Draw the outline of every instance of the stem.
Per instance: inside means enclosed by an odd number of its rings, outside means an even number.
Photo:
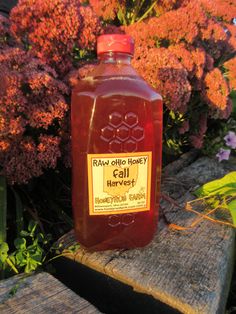
[[[233,227],[236,227],[231,223],[222,221],[214,219],[214,218],[209,217],[206,215],[198,212],[198,211],[192,209],[189,211],[191,211],[196,214],[210,221],[215,223],[219,223],[225,225]],[[219,208],[219,206],[215,208],[214,211]]]
[[[14,265],[8,257],[6,260],[7,263],[12,269],[15,273],[16,274],[18,274],[19,273],[15,266]]]
[[[12,190],[15,198],[16,212],[16,219],[17,237],[21,236],[20,235],[20,233],[24,228],[23,211],[23,207],[21,199],[19,195],[15,190],[13,187]]]
[[[65,255],[62,253],[60,254],[59,254],[49,259],[45,264],[47,264],[56,259],[60,257],[63,257]]]
[[[118,1],[118,6],[121,14],[124,25],[127,26],[127,22],[125,18],[125,16],[121,7],[120,3]]]
[[[135,22],[137,15],[139,12],[144,2],[144,0],[139,0],[137,4],[132,17],[131,24],[133,24]]]
[[[186,227],[181,226],[174,224],[170,224],[169,227],[176,230],[182,231],[186,230],[186,231],[194,227],[200,222],[207,217],[202,216],[201,217],[193,221],[190,226]],[[216,210],[214,209],[210,210],[206,215],[206,216],[210,214]]]
[[[5,242],[6,242],[6,232],[7,208],[7,190],[6,181],[5,177],[1,176],[0,177],[0,243]]]
[[[152,10],[157,2],[157,0],[153,2],[153,3],[149,8],[142,16],[137,22],[138,24],[140,22],[148,16],[148,15]]]

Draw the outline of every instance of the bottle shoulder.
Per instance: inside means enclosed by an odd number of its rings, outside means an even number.
[[[109,97],[113,95],[120,95],[129,97],[130,96],[146,99],[149,101],[162,100],[161,95],[144,80],[140,76],[136,75],[111,75],[107,76],[88,77],[78,82],[77,86],[74,88],[73,93],[80,94],[88,94],[96,96],[105,97]]]

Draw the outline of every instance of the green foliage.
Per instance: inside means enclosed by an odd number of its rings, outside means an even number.
[[[37,267],[41,266],[44,260],[46,255],[44,247],[47,245],[50,240],[50,236],[46,236],[38,230],[38,223],[32,220],[29,222],[27,230],[23,230],[24,223],[23,214],[23,203],[18,193],[13,187],[11,188],[15,201],[17,238],[14,241],[14,249],[12,249],[10,243],[7,242],[7,187],[5,177],[0,177],[0,274],[2,279],[13,272],[18,273],[21,271],[28,273],[37,269]]]
[[[94,52],[94,51],[89,50],[85,49],[82,49],[76,46],[74,46],[72,54],[73,54],[74,65],[77,66],[75,65],[79,62],[89,61],[94,60],[96,56]]]
[[[234,201],[231,201],[228,205],[229,210],[231,214],[233,222],[233,223],[236,227],[236,200],[232,200]]]
[[[2,242],[0,245],[0,261],[3,265],[5,263],[8,256],[9,247],[7,243],[6,242]]]
[[[163,134],[163,150],[164,156],[163,161],[167,160],[168,162],[168,156],[178,156],[183,153],[186,147],[187,147],[186,134],[180,135],[178,130],[181,126],[184,120],[185,120],[185,116],[182,114],[171,110],[165,112],[164,115],[165,132]]]
[[[209,182],[205,184],[201,187],[195,191],[195,195],[199,197],[209,197],[207,200],[208,204],[213,208],[218,207],[221,203],[221,207],[229,211],[231,215],[234,227],[236,227],[236,171],[233,171],[224,176],[223,178]]]
[[[196,191],[195,193],[198,197],[202,197],[206,196],[215,195],[229,196],[235,193],[236,193],[236,171],[233,171],[223,177],[223,178],[209,182],[205,184]]]
[[[80,247],[80,244],[78,243],[75,244],[70,246],[67,250],[71,253],[73,253],[73,254],[77,252]]]
[[[18,290],[20,285],[18,283],[14,285],[11,289],[9,293],[9,297],[13,297],[16,293]]]
[[[139,22],[148,17],[152,15],[153,15],[153,9],[157,1],[143,0],[128,0],[130,1],[126,1],[126,5],[125,8],[120,5],[119,4],[119,9],[117,13],[117,17],[120,23],[120,25],[125,25],[125,26]]]
[[[1,243],[0,248],[0,268],[9,271],[7,272],[13,271],[16,273],[23,270],[25,273],[29,273],[35,270],[40,266],[41,266],[46,257],[46,253],[44,247],[47,245],[51,238],[50,235],[45,236],[45,235],[37,230],[37,223],[34,221],[30,221],[29,225],[27,230],[22,230],[19,237],[14,240],[14,244],[15,250],[11,253],[9,253],[9,245],[5,242]]]
[[[233,131],[236,132],[236,120],[232,114],[232,117],[230,118],[226,121],[220,121],[222,122],[216,121],[209,121],[208,130],[209,130],[206,138],[205,139],[203,149],[202,148],[203,153],[209,156],[215,156],[217,152],[218,152],[220,148],[226,148],[224,138],[229,131]]]

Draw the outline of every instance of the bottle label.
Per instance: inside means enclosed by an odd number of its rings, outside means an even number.
[[[151,173],[152,159],[152,152],[139,152],[137,153],[119,153],[114,155],[110,154],[88,154],[87,158],[88,166],[88,180],[89,202],[89,215],[106,215],[127,213],[147,211],[150,210]]]

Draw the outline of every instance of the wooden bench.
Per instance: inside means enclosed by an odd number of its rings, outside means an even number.
[[[66,287],[59,281],[51,275],[44,272],[27,276],[24,274],[15,276],[5,280],[0,281],[0,314],[14,314],[12,313],[20,314],[50,314],[54,313],[67,314],[77,313],[86,314],[93,314],[102,313],[87,301],[77,295],[72,291]]]
[[[206,314],[224,313],[232,275],[235,235],[234,230],[230,227],[203,220],[195,227],[187,231],[173,231],[161,219],[154,239],[146,248],[130,250],[117,250],[101,252],[90,252],[80,247],[74,254],[66,249],[76,243],[73,230],[59,240],[64,249],[62,257],[54,262],[61,280],[70,285],[88,299],[96,303],[107,313],[185,313],[189,314],[193,313]],[[180,204],[194,198],[192,192],[196,187],[214,179],[221,177],[231,170],[236,168],[235,164],[227,163],[220,163],[205,156],[194,161],[197,156],[191,153],[184,156],[178,161],[164,169],[164,174],[162,186],[163,193],[173,198]],[[174,206],[171,210],[168,202],[163,200],[161,205],[164,209],[166,218],[173,223],[188,226],[196,218],[195,214],[180,209]]]

